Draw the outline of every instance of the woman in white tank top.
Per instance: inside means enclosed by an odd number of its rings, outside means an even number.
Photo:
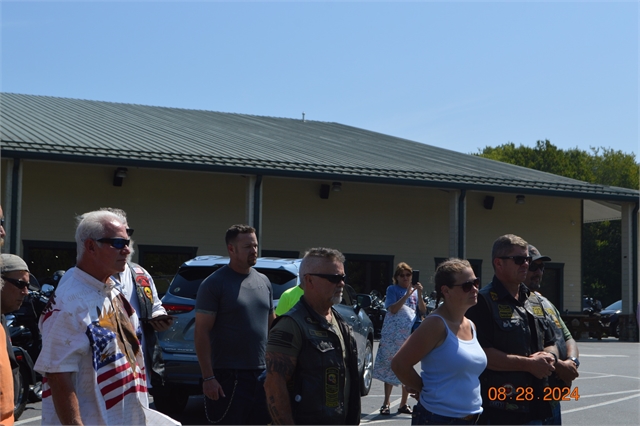
[[[435,287],[437,294],[437,302],[444,298],[444,303],[430,314],[404,344],[393,358],[391,366],[397,377],[410,392],[419,396],[419,401],[414,408],[412,425],[439,424],[475,424],[482,411],[479,376],[485,368],[487,363],[486,355],[476,339],[475,325],[464,316],[468,308],[477,303],[479,283],[468,261],[452,258],[439,265],[434,276]],[[414,370],[414,364],[421,363],[421,375]]]

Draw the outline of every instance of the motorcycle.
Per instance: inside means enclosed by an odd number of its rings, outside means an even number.
[[[373,290],[370,292],[371,300],[371,304],[365,311],[371,320],[374,327],[374,337],[379,340],[382,328],[387,311],[385,307],[384,300],[380,294],[377,290]]]
[[[18,362],[20,369],[19,381],[16,385],[14,415],[16,421],[24,410],[28,402],[41,402],[42,388],[42,376],[34,371],[34,362],[37,358],[41,350],[42,344],[41,336],[38,327],[39,318],[54,290],[53,286],[46,284],[40,288],[36,279],[32,276],[30,280],[31,284],[28,295],[26,296],[20,309],[10,314],[6,314],[7,326],[15,357]]]

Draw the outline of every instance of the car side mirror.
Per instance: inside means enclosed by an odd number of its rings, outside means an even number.
[[[367,294],[358,294],[357,297],[357,306],[358,306],[363,309],[366,309],[372,306],[372,296]]]

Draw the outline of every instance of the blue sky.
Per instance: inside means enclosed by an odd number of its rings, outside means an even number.
[[[358,2],[215,2],[110,1],[40,2],[3,0],[1,6],[1,91],[9,92],[293,118],[337,122],[466,153],[511,142],[531,146],[545,138],[562,149],[604,147],[638,155],[638,32],[639,10],[637,2]]]

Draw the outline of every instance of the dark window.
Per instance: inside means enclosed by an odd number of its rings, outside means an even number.
[[[358,293],[369,293],[373,290],[376,290],[382,294],[386,294],[386,288],[391,284],[393,272],[393,265],[394,257],[389,255],[373,255],[351,254],[345,254],[346,261],[345,264],[345,272],[347,276],[347,283]]]
[[[540,289],[539,292],[544,296],[562,313],[563,311],[563,292],[564,278],[563,280],[564,272],[564,263],[550,262],[545,262],[545,268]]]
[[[52,282],[52,276],[55,271],[62,270],[67,270],[76,265],[76,242],[70,242],[40,241],[34,240],[23,240],[24,256],[23,258],[29,267],[30,271],[38,280],[40,284]]]
[[[186,261],[193,258],[197,255],[197,247],[164,246],[148,245],[138,245],[138,263],[149,272],[153,279],[159,295],[161,296],[166,292],[173,277],[176,273],[179,267]]]

